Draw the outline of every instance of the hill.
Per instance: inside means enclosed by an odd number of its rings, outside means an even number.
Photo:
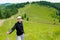
[[[19,15],[23,15],[25,12],[27,15],[28,18],[29,16],[29,21],[26,21],[26,19],[23,20],[25,33],[25,40],[60,40],[60,26],[59,28],[60,25],[53,25],[53,18],[51,16],[52,13],[58,12],[59,11],[54,8],[47,6],[40,5],[34,4],[27,4],[25,7],[18,9],[18,13],[14,15],[7,19],[5,19],[5,21],[1,27],[0,28],[0,40],[5,40],[9,37],[10,40],[15,40],[16,39],[15,36],[16,36],[15,33],[17,31],[14,32],[10,35],[6,35],[6,33],[12,26],[13,28],[14,22],[15,24],[17,20],[16,19],[17,16]]]

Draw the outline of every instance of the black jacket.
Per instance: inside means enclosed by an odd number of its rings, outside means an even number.
[[[17,32],[16,32],[18,36],[23,34],[24,32],[23,25],[22,21],[21,23],[17,22],[18,23],[15,23],[14,27],[10,30],[10,34],[11,33],[16,29]]]

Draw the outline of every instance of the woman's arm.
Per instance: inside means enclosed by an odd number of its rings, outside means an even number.
[[[7,34],[11,34],[15,29],[16,27],[16,23],[11,30],[7,32]]]

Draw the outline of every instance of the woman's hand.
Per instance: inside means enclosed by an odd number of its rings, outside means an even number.
[[[5,33],[8,35],[11,33],[9,32]]]

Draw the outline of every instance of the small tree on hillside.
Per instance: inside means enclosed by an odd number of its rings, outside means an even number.
[[[60,24],[60,11],[58,14],[57,12],[57,17],[59,21]]]
[[[53,14],[51,14],[51,16],[53,19],[54,23],[52,24],[56,24],[56,22],[55,22],[57,17],[56,13],[57,15],[57,12]]]
[[[29,21],[29,18],[27,16],[26,20]]]
[[[22,19],[24,19],[24,16],[22,14]]]
[[[24,17],[25,19],[27,16],[25,12]]]

